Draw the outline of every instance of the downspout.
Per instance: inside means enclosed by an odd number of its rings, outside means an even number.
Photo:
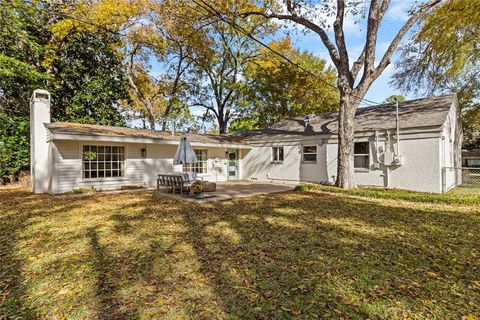
[[[400,131],[399,124],[399,102],[397,97],[395,97],[394,100],[395,100],[396,110],[396,133],[397,147],[397,151],[396,155],[399,156],[400,154],[400,136],[399,129]]]
[[[389,173],[390,175],[389,166],[386,162],[385,164],[386,170],[386,179],[385,188],[390,188],[390,178]],[[387,146],[389,149],[391,144],[390,135],[390,131],[388,130],[386,131],[387,135]]]

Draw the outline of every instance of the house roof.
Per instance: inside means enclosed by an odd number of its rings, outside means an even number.
[[[305,117],[299,117],[282,121],[264,129],[242,132],[235,134],[247,141],[278,140],[293,138],[303,136],[323,135],[336,134],[338,130],[338,112],[330,112],[317,115],[306,126]],[[400,129],[430,127],[441,127],[445,122],[450,109],[456,98],[456,94],[449,94],[440,96],[411,100],[399,103]],[[354,120],[355,132],[360,132],[391,129],[396,128],[396,107],[392,104],[383,104],[377,106],[358,108]]]
[[[247,143],[258,141],[293,139],[306,136],[325,135],[337,134],[338,112],[329,112],[317,115],[306,126],[305,117],[299,117],[282,121],[264,129],[219,135],[187,133],[189,141],[197,145],[223,146],[227,145],[250,148]],[[63,122],[44,124],[52,134],[54,139],[71,139],[77,136],[125,138],[137,140],[144,139],[158,139],[166,143],[176,143],[185,133],[177,133],[173,134],[166,132],[122,127],[82,124]],[[406,101],[399,103],[400,129],[430,127],[441,127],[445,122],[451,106],[456,100],[455,93],[436,97],[432,97]],[[361,108],[357,110],[355,117],[355,132],[360,132],[391,129],[396,127],[395,105],[391,104],[385,104],[376,106]]]
[[[168,132],[140,129],[112,126],[95,125],[64,122],[54,122],[45,124],[45,125],[55,138],[65,138],[71,136],[83,136],[106,137],[120,137],[152,139],[160,139],[160,140],[173,142],[180,141],[180,139],[185,133],[178,132],[172,135],[172,133]],[[200,144],[204,144],[223,145],[227,144],[238,145],[247,145],[239,137],[228,135],[220,135],[202,134],[188,133],[187,135],[190,142]]]
[[[462,153],[462,157],[473,158],[480,158],[480,149],[478,150],[463,150]]]

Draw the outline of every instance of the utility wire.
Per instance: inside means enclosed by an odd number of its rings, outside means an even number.
[[[200,3],[196,0],[191,0],[196,4],[205,10],[214,15],[222,21],[226,23],[242,33],[260,45],[283,59],[293,65],[297,67],[303,71],[308,73],[314,77],[321,82],[334,89],[338,91],[340,90],[335,86],[321,78],[315,73],[299,64],[293,61],[288,57],[280,52],[279,52],[255,37],[248,31],[243,28],[243,27],[232,21],[227,20],[222,14],[208,3],[202,0],[198,0],[202,3]],[[56,12],[57,15],[72,19],[82,23],[89,24],[92,26],[100,27],[92,23],[83,20],[68,14]],[[360,102],[364,102],[365,105],[377,105],[381,103],[356,96],[352,96]],[[106,29],[108,28],[101,28],[106,31],[116,35],[121,35],[121,33],[117,31]],[[276,41],[275,40],[265,34],[265,37],[272,41]],[[301,56],[294,51],[293,53],[299,57]]]
[[[230,21],[224,17],[221,13],[209,4],[203,0],[191,0],[196,4],[205,10],[214,15],[222,21],[228,24],[268,50],[282,58],[293,65],[294,65],[303,71],[308,73],[313,76],[321,82],[337,90],[340,90],[335,86],[321,78],[315,73],[299,64],[293,61],[288,57],[267,45],[260,40],[253,36],[251,33],[241,26],[239,26],[236,22]],[[363,101],[375,105],[381,104],[381,103],[356,96],[352,96],[361,102]],[[275,40],[267,36],[266,37],[275,42]],[[197,1],[199,1],[203,4],[201,4]],[[295,52],[299,56],[299,55]]]

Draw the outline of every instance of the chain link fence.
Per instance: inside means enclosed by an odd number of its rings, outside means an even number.
[[[473,189],[480,191],[480,167],[478,168],[473,167],[469,168],[465,167],[461,168],[451,167],[446,167],[442,169],[442,179],[443,191],[446,192],[455,187]]]

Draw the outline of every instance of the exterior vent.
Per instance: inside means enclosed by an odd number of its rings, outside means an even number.
[[[40,99],[49,100],[49,95],[48,93],[40,92],[35,92],[35,99]]]
[[[308,124],[317,116],[315,114],[312,114],[305,116],[304,120],[305,126],[305,127],[309,125]]]

